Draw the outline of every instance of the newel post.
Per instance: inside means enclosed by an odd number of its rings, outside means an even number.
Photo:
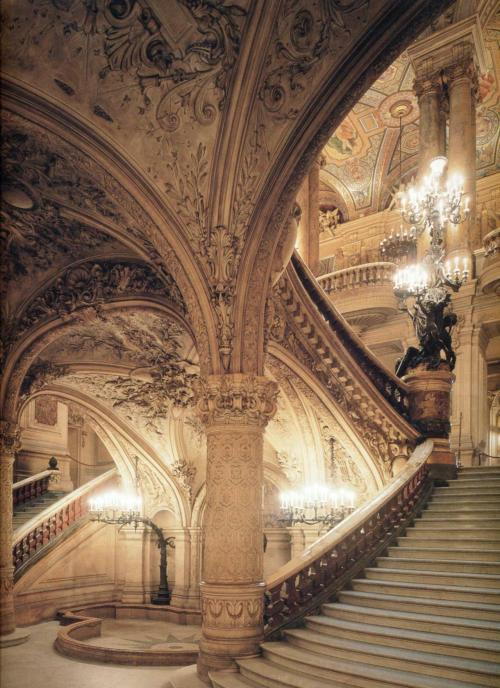
[[[409,408],[410,418],[413,424],[425,438],[431,438],[434,444],[434,448],[427,462],[430,467],[430,474],[433,479],[440,480],[448,480],[456,477],[457,468],[454,455],[451,450],[449,437],[451,428],[450,422],[451,412],[451,390],[455,377],[444,362],[437,370],[430,370],[423,364],[413,369],[403,378],[409,387]]]

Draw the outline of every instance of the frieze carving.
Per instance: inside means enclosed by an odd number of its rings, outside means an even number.
[[[218,628],[239,628],[254,627],[262,623],[263,613],[263,598],[246,599],[242,600],[232,599],[223,599],[220,597],[210,597],[204,596],[202,599],[202,613],[205,626],[215,626]]]
[[[21,388],[21,392],[19,400],[21,402],[36,392],[40,391],[48,385],[53,384],[68,373],[68,366],[55,363],[39,358],[32,364],[22,381]]]
[[[185,307],[179,290],[171,277],[167,288],[164,282],[165,275],[160,278],[145,264],[110,261],[101,261],[90,263],[84,263],[69,269],[61,275],[43,292],[28,305],[16,323],[11,325],[10,330],[14,331],[17,338],[41,322],[54,317],[66,318],[78,309],[85,307],[94,307],[97,313],[103,303],[110,300],[133,295],[164,296],[183,311]]]
[[[171,466],[172,473],[178,480],[182,488],[188,495],[191,500],[192,494],[193,486],[197,471],[195,463],[180,459]]]
[[[289,483],[293,485],[299,482],[302,476],[302,469],[299,460],[295,455],[291,455],[287,452],[277,452],[276,455],[278,463],[285,475]]]
[[[44,425],[53,426],[57,425],[58,413],[57,398],[45,396],[43,397],[39,397],[35,399],[35,405],[34,414],[36,422]]]
[[[203,423],[208,426],[215,424],[251,424],[264,427],[276,412],[276,400],[278,392],[277,384],[268,378],[246,374],[228,374],[220,376],[213,375],[201,379],[197,386],[198,413]]]

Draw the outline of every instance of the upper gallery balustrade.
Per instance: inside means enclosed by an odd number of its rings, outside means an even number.
[[[480,282],[483,293],[489,294],[492,293],[500,293],[500,228],[496,228],[485,236],[483,240],[484,252],[484,260],[482,273],[480,278]]]

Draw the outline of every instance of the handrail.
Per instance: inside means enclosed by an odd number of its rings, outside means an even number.
[[[51,476],[59,472],[56,470],[48,469],[36,474],[35,474],[13,484],[12,491],[13,507],[23,504],[42,495],[48,491]]]
[[[299,555],[277,570],[266,582],[265,629],[266,636],[274,635],[285,627],[293,624],[328,600],[339,589],[355,576],[392,541],[412,516],[431,488],[426,462],[433,449],[433,440],[427,440],[415,449],[402,472],[385,487],[368,503],[357,510]]]
[[[382,395],[401,416],[408,418],[408,386],[378,361],[348,324],[344,317],[336,310],[330,300],[295,250],[292,256],[291,263],[301,283],[312,301],[324,319],[333,330],[341,342],[355,359],[361,369]]]
[[[318,282],[327,294],[334,292],[338,292],[346,289],[375,284],[392,284],[393,276],[395,270],[397,266],[393,263],[389,262],[371,262],[345,268],[326,274],[317,277]]]
[[[116,477],[118,469],[114,468],[102,474],[54,503],[25,523],[13,533],[13,563],[16,574],[39,550],[57,537],[65,530],[86,515],[89,511],[88,502],[88,497],[90,493]]]

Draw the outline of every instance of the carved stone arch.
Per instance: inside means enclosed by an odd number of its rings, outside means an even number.
[[[92,175],[118,207],[123,208],[131,221],[131,226],[121,228],[108,219],[94,215],[86,218],[88,222],[98,222],[101,230],[114,232],[124,244],[135,248],[144,259],[169,271],[181,290],[186,302],[187,315],[194,333],[200,357],[200,365],[204,372],[219,372],[220,364],[216,330],[207,281],[194,255],[178,214],[172,212],[153,186],[124,152],[87,125],[79,115],[51,97],[36,91],[34,87],[7,77],[5,83],[2,105],[7,113],[24,120],[28,128],[45,132],[73,152],[73,157]]]
[[[175,511],[183,525],[189,523],[190,513],[189,505],[178,486],[175,478],[170,475],[168,468],[156,454],[155,450],[146,443],[140,434],[128,426],[107,408],[94,399],[84,393],[62,385],[53,384],[47,386],[42,390],[36,392],[25,400],[20,407],[19,416],[27,404],[40,396],[47,395],[57,397],[63,401],[74,402],[86,409],[89,416],[93,418],[114,448],[113,452],[109,451],[115,461],[118,456],[121,464],[117,466],[121,477],[130,485],[134,485],[135,479],[135,465],[130,455],[130,449],[137,454],[157,473],[165,480],[175,501]],[[172,509],[172,506],[159,505],[157,510],[165,508]]]
[[[281,346],[272,343],[269,348],[269,356],[285,364],[292,374],[297,376],[312,392],[335,420],[346,439],[357,449],[364,466],[374,485],[378,490],[386,483],[390,475],[387,467],[381,466],[369,452],[365,444],[359,435],[356,427],[346,419],[344,413],[336,405],[316,378],[300,362]]]
[[[358,35],[357,39],[343,46],[345,52],[341,64],[335,64],[333,56],[328,70],[328,53],[322,59],[323,77],[313,88],[304,80],[301,84],[301,100],[298,112],[293,111],[288,117],[294,122],[282,136],[263,175],[248,221],[247,238],[241,259],[234,312],[234,329],[239,335],[234,342],[231,366],[232,370],[262,374],[264,366],[264,341],[265,305],[268,293],[273,256],[302,180],[316,160],[331,134],[364,92],[422,30],[449,4],[450,0],[441,0],[430,5],[422,0],[411,2],[404,1],[395,10],[392,2],[379,7],[379,12]],[[358,2],[352,5],[361,17],[360,8],[367,11],[371,4]],[[342,22],[342,3],[329,3],[340,11],[335,20]],[[271,113],[267,126],[272,126],[273,120]],[[250,139],[248,135],[246,145],[251,148]]]
[[[206,483],[204,482],[200,487],[194,499],[192,509],[190,527],[197,527],[201,528],[203,523],[206,506]]]
[[[17,415],[17,410],[22,383],[30,367],[37,357],[52,343],[64,334],[68,334],[76,325],[87,317],[95,315],[95,309],[90,306],[86,308],[80,308],[65,318],[57,317],[50,321],[44,322],[39,326],[28,332],[11,353],[6,363],[2,380],[1,398],[2,418],[13,420]],[[117,300],[102,304],[102,310],[106,312],[139,308],[153,311],[167,312],[169,316],[184,324],[178,314],[161,301],[143,298],[136,298],[127,301]]]

